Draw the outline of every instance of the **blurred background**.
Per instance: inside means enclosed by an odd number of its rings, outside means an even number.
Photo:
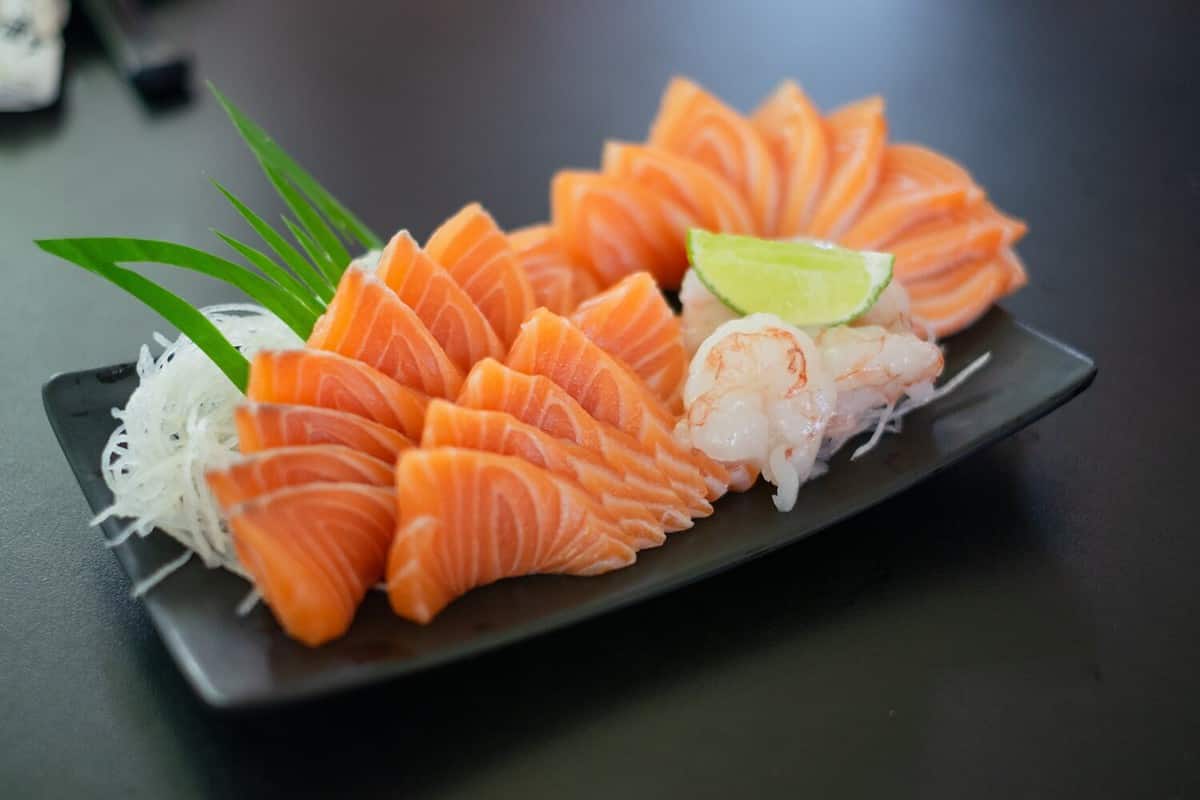
[[[64,34],[61,97],[45,109],[0,114],[0,530],[10,555],[0,560],[0,739],[0,775],[21,779],[19,796],[231,796],[283,790],[422,795],[763,796],[783,785],[816,795],[1193,797],[1200,793],[1195,575],[1200,562],[1189,469],[1195,450],[1194,265],[1200,237],[1200,15],[1194,2],[1121,3],[639,0],[405,3],[178,0],[145,6],[159,36],[191,64],[183,92],[148,101],[109,54],[84,4],[74,3]],[[209,228],[243,230],[209,179],[219,179],[256,210],[282,209],[203,82],[216,84],[381,234],[405,227],[421,238],[467,200],[480,200],[506,228],[546,218],[548,180],[559,167],[596,165],[604,138],[642,138],[669,76],[686,74],[746,111],[784,77],[795,77],[824,109],[876,92],[887,98],[892,140],[926,143],[965,164],[998,205],[1031,223],[1019,250],[1030,269],[1030,285],[1003,305],[1020,318],[1093,356],[1101,368],[1097,386],[1057,414],[897,499],[762,563],[585,626],[437,674],[281,717],[231,720],[212,714],[188,691],[96,533],[39,408],[38,386],[53,373],[130,360],[162,321],[118,289],[35,250],[34,237],[125,234],[215,247]],[[163,269],[150,274],[198,304],[235,299],[228,286]],[[363,720],[386,719],[397,728],[372,735]]]

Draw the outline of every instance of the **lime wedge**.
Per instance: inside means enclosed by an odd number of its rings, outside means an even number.
[[[769,312],[796,326],[824,326],[844,323],[867,311],[891,280],[894,257],[886,253],[852,250],[814,241],[783,241],[708,232],[690,228],[687,238],[689,260],[698,277],[724,304],[740,314]]]

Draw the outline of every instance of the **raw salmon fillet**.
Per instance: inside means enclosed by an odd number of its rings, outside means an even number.
[[[751,116],[750,122],[771,149],[780,179],[780,200],[776,236],[792,237],[805,233],[812,219],[829,169],[830,149],[824,121],[817,109],[804,92],[795,82],[789,80],[782,83]]]
[[[368,589],[381,579],[395,528],[395,491],[391,488],[348,483],[312,483],[280,489],[235,507],[228,517],[237,556],[281,626],[293,638],[314,647],[344,634]]]
[[[621,532],[605,510],[575,483],[515,457],[455,448],[411,449],[397,464],[396,503],[402,514],[387,562],[387,587],[393,610],[404,618],[424,624],[456,598],[473,588],[508,577],[538,573],[596,575],[629,565],[635,560],[635,552],[621,541]]]
[[[433,337],[442,347],[452,362],[464,373],[477,361],[486,357],[503,357],[505,346],[475,303],[444,267],[422,251],[407,231],[400,231],[391,239],[381,256],[376,273],[424,323]]]
[[[906,283],[913,315],[939,337],[948,336],[968,326],[988,311],[995,301],[1024,285],[1027,279],[1024,268],[1014,252],[1005,248],[996,255],[950,268],[928,279]]]
[[[885,151],[879,184],[859,216],[839,242],[844,245],[856,249],[878,249],[892,241],[916,224],[980,202],[985,197],[965,169],[946,157],[918,145],[900,144],[888,146]]]
[[[206,480],[219,505],[225,510],[280,488],[320,482],[342,482],[391,487],[394,475],[394,465],[343,445],[322,444],[288,446],[266,450],[245,456],[227,468],[206,472]]]
[[[604,145],[601,171],[615,177],[627,179],[689,211],[699,227],[715,232],[753,234],[757,227],[754,216],[738,189],[719,174],[704,165],[659,147],[611,141]]]
[[[710,501],[719,497],[728,489],[729,475],[725,469],[699,451],[688,450],[673,437],[676,419],[654,396],[638,377],[611,355],[587,338],[585,334],[567,320],[540,308],[524,324],[507,357],[506,364],[519,371],[547,377],[563,388],[593,416],[624,431],[654,452],[661,468],[677,480],[696,480],[706,487],[706,495]]]
[[[968,208],[953,212],[945,217],[919,224],[887,247],[895,256],[894,273],[907,287],[912,281],[930,278],[949,268],[965,262],[983,260],[1010,246],[1023,236],[1027,228],[1024,222],[1006,216],[995,209],[991,204],[984,202]]]
[[[579,306],[569,320],[586,334],[591,340],[630,368],[674,415],[682,414],[682,387],[687,374],[688,358],[684,345],[680,319],[673,313],[649,272],[640,272],[629,276]]]
[[[394,429],[413,439],[420,437],[428,398],[422,393],[395,381],[366,364],[330,351],[311,349],[282,351],[260,351],[252,359],[246,396],[250,401],[322,407],[352,413]]]
[[[564,439],[557,438],[504,412],[474,409],[439,400],[431,404],[420,446],[427,448],[445,446],[479,450],[517,457],[575,482],[607,509],[622,531],[625,543],[636,550],[659,546],[665,541],[664,528],[643,502],[636,490],[625,483],[623,477],[598,454]]]
[[[489,358],[477,364],[468,375],[457,401],[459,405],[471,408],[502,411],[553,436],[569,441],[597,453],[622,474],[629,485],[636,490],[667,530],[679,530],[690,526],[690,518],[709,516],[713,509],[706,499],[703,484],[699,485],[693,480],[672,480],[660,470],[652,453],[623,431],[595,419],[563,389],[548,378],[520,373]]]
[[[531,285],[537,306],[545,306],[556,313],[565,314],[573,310],[579,303],[595,294],[599,289],[596,279],[588,269],[574,260],[567,252],[550,224],[539,224],[512,231],[508,235],[508,241]]]
[[[776,166],[766,142],[745,118],[693,82],[678,77],[671,80],[662,97],[657,115],[651,126],[647,142],[694,161],[721,175],[742,194],[754,215],[758,235],[769,236],[775,234],[780,192]]]
[[[586,171],[564,170],[556,173],[551,184],[551,206],[553,225],[568,251],[591,270],[602,286],[608,286],[630,273],[649,269],[663,287],[677,288],[687,267],[686,230],[695,225],[695,219],[687,210],[628,179]]]
[[[887,135],[883,98],[875,96],[845,106],[831,113],[826,120],[831,159],[827,178],[808,232],[811,236],[822,239],[836,240],[848,229],[876,187],[882,167]]]
[[[511,343],[525,317],[536,307],[532,289],[503,233],[488,213],[477,202],[466,206],[445,222],[432,235],[424,248],[431,258],[443,265],[475,303],[505,345]]]
[[[252,453],[284,446],[316,444],[337,444],[346,446],[393,464],[400,451],[413,447],[413,442],[399,432],[351,413],[324,408],[266,403],[248,403],[237,407],[234,415],[240,452]]]
[[[343,275],[332,301],[316,323],[308,341],[310,347],[333,351],[368,364],[401,383],[434,397],[453,397],[461,384],[462,374],[414,310],[407,305],[378,277],[359,269],[348,269]]]

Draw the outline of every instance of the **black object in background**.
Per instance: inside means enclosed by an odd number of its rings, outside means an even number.
[[[120,71],[146,99],[154,101],[181,96],[187,92],[190,61],[188,56],[158,34],[151,25],[145,11],[138,0],[82,0],[81,5],[91,20],[104,46]]]

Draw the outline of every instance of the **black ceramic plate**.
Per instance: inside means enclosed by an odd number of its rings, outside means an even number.
[[[994,310],[984,320],[946,343],[949,375],[985,351],[992,352],[992,362],[954,394],[907,417],[902,435],[887,437],[868,457],[848,464],[845,449],[826,476],[803,488],[796,510],[786,514],[775,512],[766,486],[719,501],[714,516],[673,537],[661,548],[641,553],[633,567],[595,578],[540,576],[508,580],[476,591],[450,605],[429,627],[416,626],[392,615],[382,593],[371,592],[347,637],[318,649],[309,649],[285,637],[262,605],[242,619],[233,610],[248,588],[243,580],[221,571],[206,569],[195,560],[147,595],[145,601],[153,621],[189,681],[210,705],[231,708],[274,704],[385,680],[496,648],[664,593],[792,543],[901,491],[984,446],[1021,429],[1085,389],[1096,372],[1090,359]],[[108,505],[111,496],[98,471],[101,451],[115,424],[109,409],[123,405],[137,382],[132,365],[59,375],[44,386],[44,402],[50,421],[93,511]],[[114,548],[131,580],[141,579],[181,552],[166,535],[156,534]],[[103,525],[106,538],[115,535],[119,521]]]

